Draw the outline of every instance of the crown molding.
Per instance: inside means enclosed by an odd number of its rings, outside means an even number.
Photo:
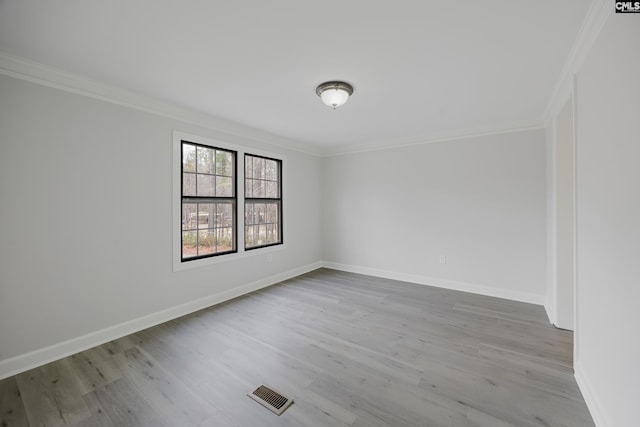
[[[415,138],[409,138],[401,140],[390,141],[383,143],[373,143],[344,147],[344,149],[328,150],[321,157],[330,157],[351,154],[394,149],[418,146],[427,144],[494,135],[519,132],[542,129],[546,126],[542,119],[534,119],[532,120],[505,124],[497,126],[468,129],[464,129],[448,132],[443,132]]]
[[[573,93],[573,82],[574,76],[579,70],[605,23],[614,10],[614,4],[609,0],[593,0],[579,31],[575,41],[564,65],[544,114],[544,118],[545,124],[549,124],[553,118],[565,104],[569,98]]]
[[[415,146],[424,144],[538,129],[545,127],[554,112],[563,106],[564,102],[571,93],[575,70],[582,62],[611,11],[611,7],[607,7],[604,0],[594,0],[569,57],[543,117],[526,121],[469,129],[461,129],[417,137],[339,147],[320,147],[292,140],[241,124],[211,116],[207,114],[184,108],[146,96],[112,86],[0,51],[0,74],[80,95],[191,124],[240,138],[248,142],[253,141],[300,152],[313,156],[326,157]]]
[[[177,106],[129,91],[122,89],[9,54],[0,51],[0,74],[80,95],[191,124],[240,138],[244,140],[259,142],[320,157],[405,147],[415,145],[509,132],[520,131],[543,127],[542,121],[537,120],[490,128],[467,130],[460,130],[415,138],[347,146],[336,150],[329,148],[318,147],[291,140],[250,127]]]
[[[291,140],[243,125],[177,106],[129,91],[112,86],[22,58],[11,55],[0,51],[0,74],[84,96],[152,114],[176,120],[240,138],[246,141],[253,141],[300,152],[319,157],[322,153],[317,148],[300,142]]]

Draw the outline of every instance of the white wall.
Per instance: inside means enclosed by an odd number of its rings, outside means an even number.
[[[638,15],[611,14],[577,76],[577,308],[576,339],[578,353],[576,376],[598,426],[629,427],[640,425],[638,406],[640,398],[640,238],[640,85],[637,80],[640,75],[640,20]]]
[[[280,278],[288,271],[299,272],[321,260],[321,158],[233,136],[106,102],[0,75],[0,374],[8,374],[28,363],[37,363],[98,339],[127,329],[113,326],[166,310],[175,315],[193,305],[171,312],[176,306],[218,295],[229,296],[243,286]],[[265,255],[174,273],[172,267],[172,133],[174,129],[286,155],[287,187],[286,250],[274,253],[270,264]],[[58,344],[105,329],[111,328],[104,334],[62,346]],[[129,325],[135,329],[164,315]]]
[[[328,157],[323,163],[324,185],[324,259],[343,269],[462,289],[543,304],[546,288],[546,241],[545,132],[541,129],[418,145],[401,148]],[[446,264],[440,264],[440,255],[446,255]]]
[[[547,221],[547,236],[546,243],[547,269],[546,282],[547,280],[546,295],[544,304],[550,323],[557,324],[557,317],[556,271],[557,267],[556,260],[556,230],[557,226],[556,222],[556,206],[555,187],[556,176],[555,159],[556,155],[555,144],[555,129],[552,122],[547,125],[545,130],[546,150],[546,189],[547,211],[546,215]]]
[[[553,283],[556,317],[555,326],[570,330],[574,330],[574,269],[575,259],[574,255],[575,199],[574,136],[574,118],[573,99],[570,98],[557,116],[555,122],[555,133],[554,148],[556,154],[554,158],[555,176],[555,187],[553,193],[555,197],[555,229],[557,234],[554,236],[556,244],[555,253],[556,259]]]

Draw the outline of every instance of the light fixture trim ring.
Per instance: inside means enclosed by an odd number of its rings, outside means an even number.
[[[350,97],[353,94],[354,90],[352,85],[343,81],[328,81],[319,85],[316,89],[316,95],[321,96],[324,91],[333,89],[335,90],[339,89],[347,92]]]

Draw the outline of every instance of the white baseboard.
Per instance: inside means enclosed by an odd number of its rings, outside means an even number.
[[[0,361],[0,379],[6,378],[31,369],[105,343],[110,341],[142,330],[194,312],[275,284],[322,267],[323,262],[316,262],[243,285],[193,301],[189,302],[100,330],[37,350]]]
[[[611,421],[610,417],[607,416],[600,399],[597,394],[596,389],[591,382],[583,369],[582,365],[579,361],[574,364],[574,376],[595,424],[598,427],[613,427],[614,425]]]
[[[539,305],[543,305],[545,301],[544,295],[540,295],[492,287],[484,285],[468,283],[424,276],[396,272],[392,271],[349,265],[325,261],[322,265],[327,268],[344,271],[403,281],[448,289],[495,297]]]
[[[272,285],[322,267],[426,285],[542,305],[544,304],[544,296],[508,290],[481,285],[376,269],[329,262],[314,263],[294,269],[190,302],[97,331],[21,355],[0,361],[0,379],[8,377],[110,341],[197,311],[229,300]]]

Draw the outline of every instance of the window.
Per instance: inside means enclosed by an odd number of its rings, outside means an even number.
[[[181,260],[186,261],[236,252],[237,233],[236,220],[237,205],[236,188],[236,152],[183,140],[181,144]]]
[[[175,130],[173,134],[172,207],[172,255],[173,272],[222,263],[247,257],[255,257],[287,249],[283,236],[286,231],[286,157],[277,153],[273,153],[187,133]]]
[[[274,245],[282,244],[282,161],[252,154],[245,154],[245,216],[244,227],[245,249],[249,250]]]

